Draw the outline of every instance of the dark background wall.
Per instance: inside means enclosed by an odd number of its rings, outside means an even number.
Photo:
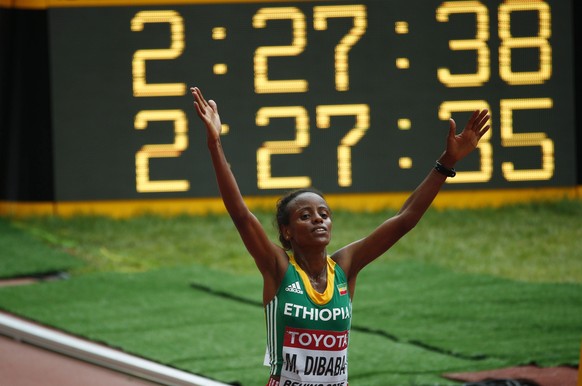
[[[47,12],[34,10],[4,9],[0,8],[0,199],[19,201],[49,201],[53,199],[52,139],[51,138],[49,60],[47,29]]]

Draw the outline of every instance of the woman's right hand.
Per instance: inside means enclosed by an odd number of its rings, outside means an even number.
[[[194,106],[198,115],[206,126],[208,139],[218,139],[220,135],[222,126],[218,112],[217,104],[212,100],[206,101],[198,87],[191,87],[191,92],[194,98]]]

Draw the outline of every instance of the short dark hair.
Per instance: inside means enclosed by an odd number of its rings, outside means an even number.
[[[323,194],[318,190],[314,188],[303,188],[299,189],[293,190],[287,193],[278,200],[276,206],[276,219],[277,226],[279,233],[279,240],[281,244],[285,250],[291,250],[291,243],[286,239],[282,233],[282,225],[289,225],[290,221],[290,214],[288,210],[288,206],[291,201],[300,195],[306,193],[313,193],[319,196],[325,200]]]

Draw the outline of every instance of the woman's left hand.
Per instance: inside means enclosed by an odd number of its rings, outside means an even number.
[[[452,162],[455,163],[463,158],[476,148],[483,135],[489,130],[490,126],[488,122],[490,118],[488,114],[488,109],[476,110],[470,118],[462,132],[456,135],[456,123],[451,117],[450,122],[450,127],[447,139],[447,147],[445,153]]]

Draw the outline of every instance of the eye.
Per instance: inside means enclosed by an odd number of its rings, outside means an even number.
[[[310,214],[307,212],[305,212],[301,214],[300,217],[301,220],[308,220],[310,218]]]
[[[319,216],[323,219],[328,220],[326,219],[331,219],[331,214],[328,208],[323,207],[319,209]]]

